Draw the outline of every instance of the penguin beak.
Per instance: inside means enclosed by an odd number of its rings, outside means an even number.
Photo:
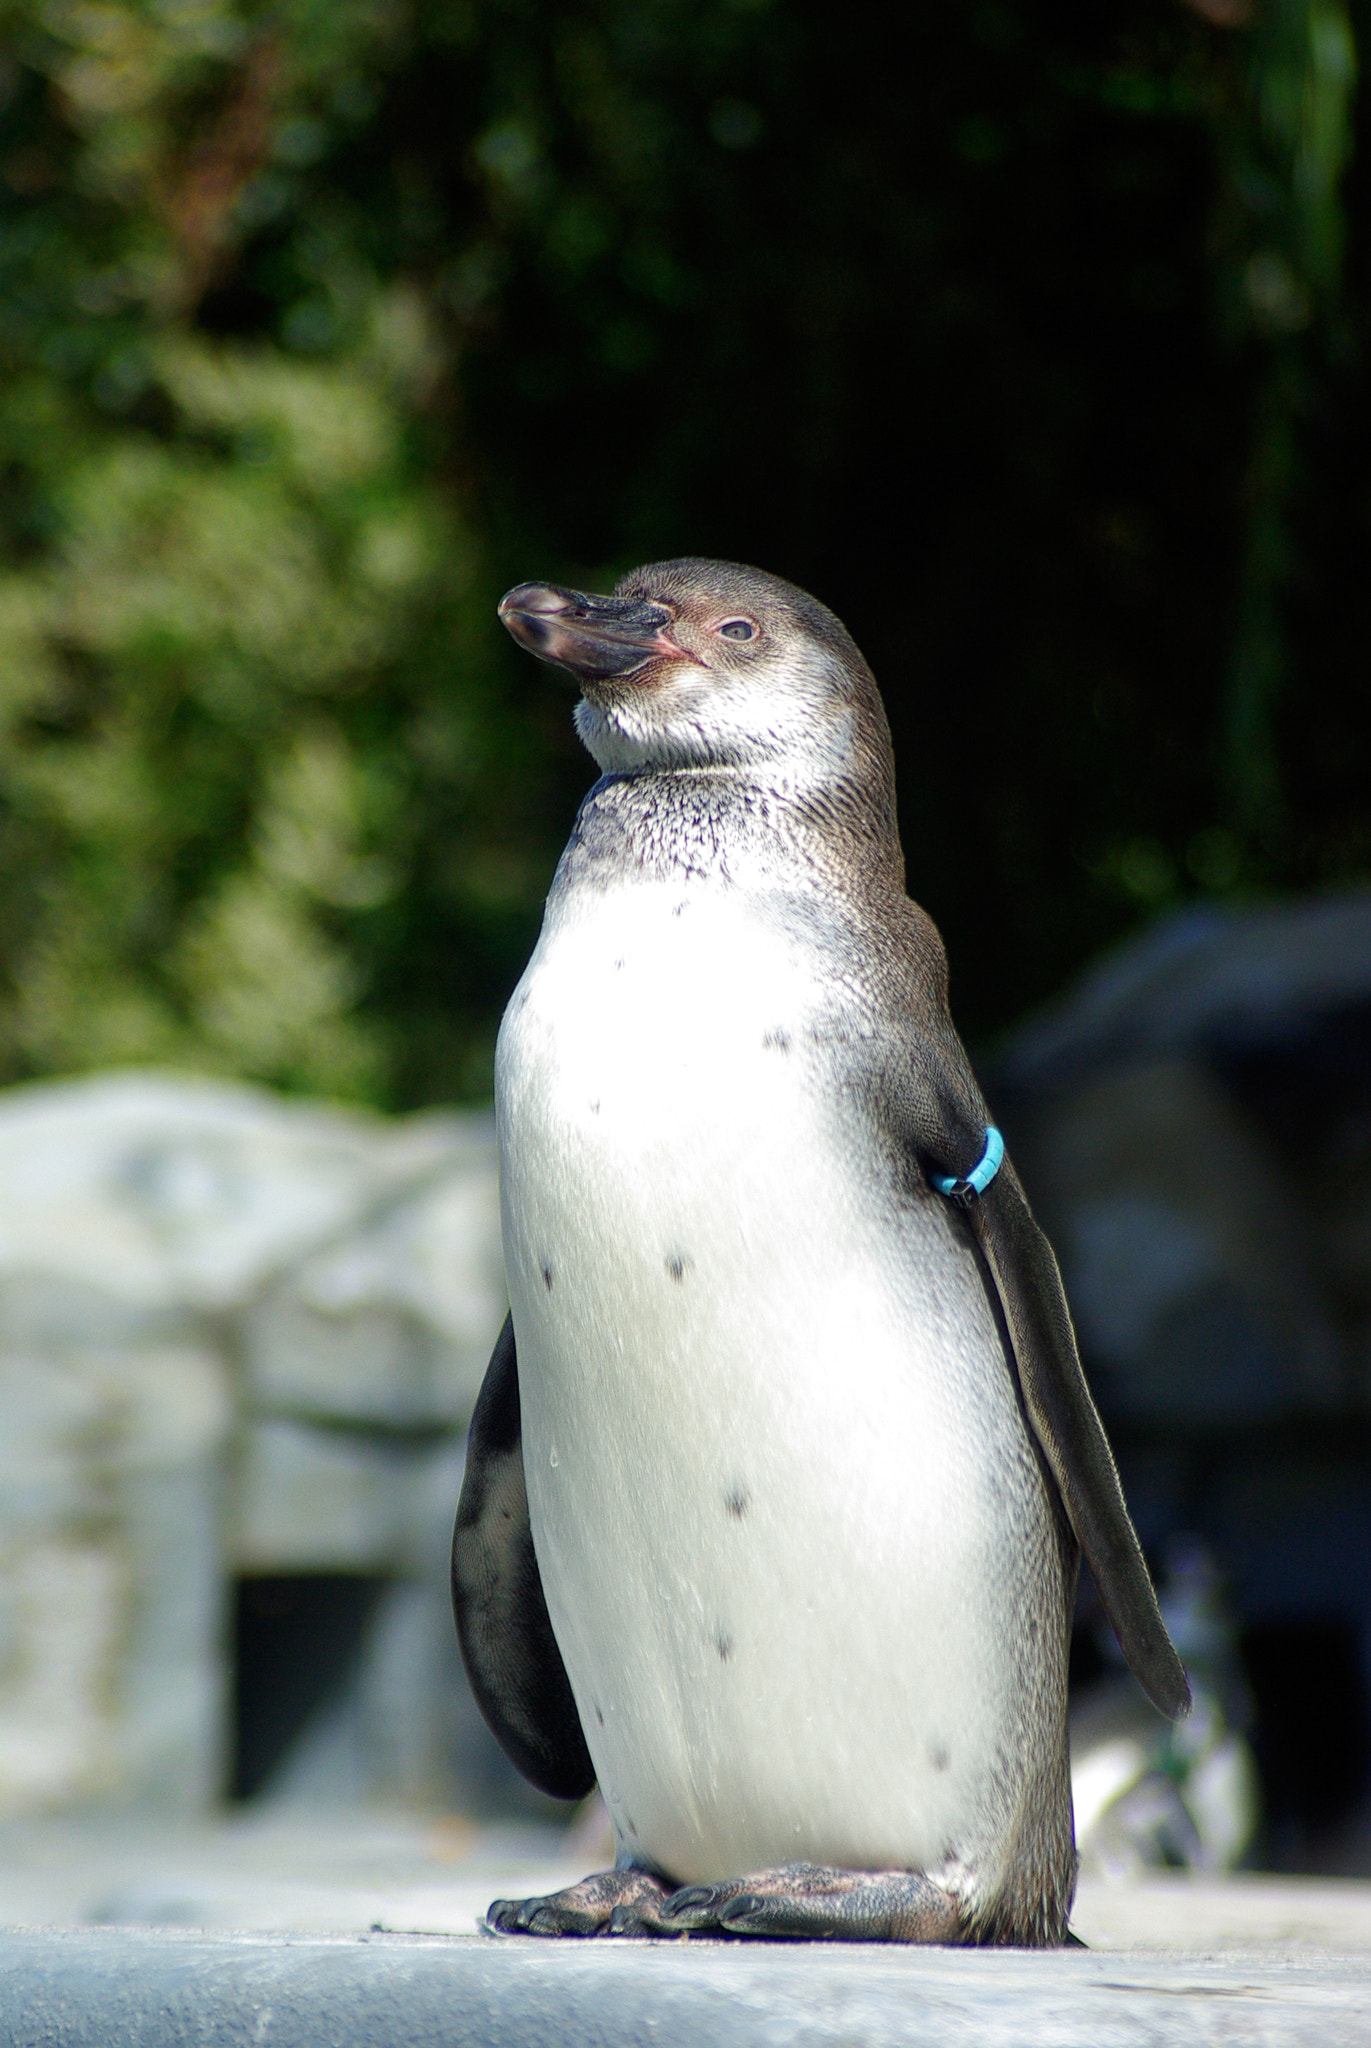
[[[617,598],[592,595],[532,581],[515,587],[502,598],[497,614],[516,641],[537,658],[568,670],[579,682],[631,677],[657,659],[696,659],[666,635],[674,614],[667,608],[642,598]]]

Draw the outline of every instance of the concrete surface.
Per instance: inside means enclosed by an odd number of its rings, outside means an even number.
[[[536,1827],[480,1830],[464,1820],[371,1815],[340,1822],[269,1813],[198,1828],[86,1822],[11,1824],[0,1847],[0,2048],[154,2048],[183,2043],[322,2048],[612,2044],[769,2044],[966,2048],[1124,2048],[1161,2043],[1320,2044],[1371,2043],[1371,1884],[1360,1881],[1158,1878],[1132,1885],[1083,1882],[1073,1925],[1089,1949],[1040,1954],[707,1943],[547,1943],[477,1937],[476,1923],[492,1896],[547,1889],[586,1871],[588,1844]]]
[[[461,2048],[576,2048],[627,2043],[673,2048],[882,2044],[904,2048],[1132,2048],[1132,2044],[1327,2044],[1364,2041],[1371,2026],[1371,1984],[1365,1964],[1345,1958],[1220,1958],[814,1948],[733,1944],[549,1944],[386,1935],[268,1937],[107,1929],[8,1935],[0,1952],[0,2039],[7,2048],[98,2042],[101,2048],[156,2048],[175,2043],[270,2044],[270,2048],[397,2048],[408,2043]]]
[[[132,1821],[10,1823],[0,1840],[0,1928],[126,1924],[297,1932],[364,1932],[378,1924],[387,1930],[473,1935],[491,1897],[556,1887],[584,1874],[594,1861],[561,1856],[562,1835],[534,1828],[478,1829],[465,1820],[351,1815],[339,1821],[294,1815],[246,1819],[217,1826],[158,1827]]]
[[[360,1933],[370,1931],[473,1935],[491,1898],[553,1890],[607,1861],[607,1843],[593,1839],[595,1823],[580,1842],[560,1831],[532,1826],[478,1827],[464,1819],[357,1813],[336,1820],[298,1812],[247,1814],[218,1824],[176,1825],[131,1818],[10,1822],[0,1838],[0,1929],[132,1925],[290,1933]],[[1245,1875],[1221,1879],[1159,1875],[1124,1885],[1084,1876],[1079,1887],[1072,1926],[1092,1950],[1334,1952],[1371,1959],[1371,1881]]]

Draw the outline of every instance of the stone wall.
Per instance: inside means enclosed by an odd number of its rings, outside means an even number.
[[[0,1110],[0,1815],[132,1801],[196,1810],[220,1797],[233,1766],[233,1601],[240,1582],[336,1575],[371,1583],[368,1616],[347,1681],[317,1710],[284,1770],[337,1794],[454,1800],[470,1735],[447,1605],[446,1550],[460,1474],[464,1428],[504,1309],[492,1127],[486,1115],[425,1115],[394,1122],[282,1100],[256,1089],[159,1075],[123,1074],[9,1092]]]

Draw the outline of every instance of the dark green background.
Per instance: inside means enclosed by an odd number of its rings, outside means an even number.
[[[1355,72],[1361,17],[1337,0],[1212,1],[887,7],[799,0],[485,0],[485,4],[211,0],[199,12],[14,1],[0,9],[0,1078],[163,1060],[396,1106],[485,1093],[497,1014],[531,940],[551,866],[592,768],[570,734],[569,701],[492,623],[499,591],[529,575],[601,586],[634,561],[688,551],[751,560],[806,584],[844,616],[882,680],[895,733],[911,888],[945,929],[962,1029],[983,1042],[1051,992],[1097,948],[1190,894],[1260,895],[1365,875],[1368,592],[1367,166]]]

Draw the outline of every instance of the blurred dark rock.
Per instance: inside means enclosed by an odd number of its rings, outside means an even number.
[[[1031,1098],[1078,1082],[1085,1072],[1150,1055],[1179,1054],[1226,1064],[1260,1050],[1315,1058],[1315,1043],[1327,1034],[1338,1036],[1340,1018],[1371,1010],[1371,891],[1351,891],[1295,903],[1239,908],[1208,904],[1186,908],[1105,956],[1062,999],[1011,1037],[992,1067],[998,1088]],[[1371,1046],[1363,1042],[1353,1057],[1365,1075],[1371,1073]]]
[[[1058,1248],[1082,1343],[1102,1404],[1116,1421],[1191,1430],[1371,1411],[1367,1340],[1371,1303],[1371,894],[1261,910],[1188,909],[1098,964],[1053,1012],[1028,1024],[989,1066],[987,1078],[1028,1190]]]
[[[1371,893],[1259,908],[1185,910],[1098,963],[1052,1012],[1028,1023],[986,1066],[986,1083],[1028,1192],[1058,1251],[1088,1374],[1112,1433],[1141,1536],[1156,1556],[1186,1535],[1205,1542],[1230,1588],[1247,1644],[1268,1646],[1250,1672],[1270,1824],[1262,1853],[1287,1868],[1335,1868],[1334,1835],[1370,1791],[1366,1746],[1344,1743],[1331,1779],[1292,1753],[1291,1744],[1329,1747],[1317,1673],[1300,1674],[1301,1642],[1346,1641],[1359,1698],[1343,1704],[1355,1720],[1371,1677]],[[1272,1681],[1271,1643],[1289,1642],[1299,1711]]]
[[[1264,1421],[1295,1412],[1332,1413],[1344,1398],[1344,1374],[1337,1336],[1306,1243],[1307,1221],[1259,1128],[1212,1071],[1196,1060],[1170,1054],[1087,1069],[1076,1087],[1060,1087],[1014,1117],[1015,1153],[1057,1250],[1083,1349],[1094,1363],[1098,1397],[1114,1416],[1130,1422],[1192,1427]]]

